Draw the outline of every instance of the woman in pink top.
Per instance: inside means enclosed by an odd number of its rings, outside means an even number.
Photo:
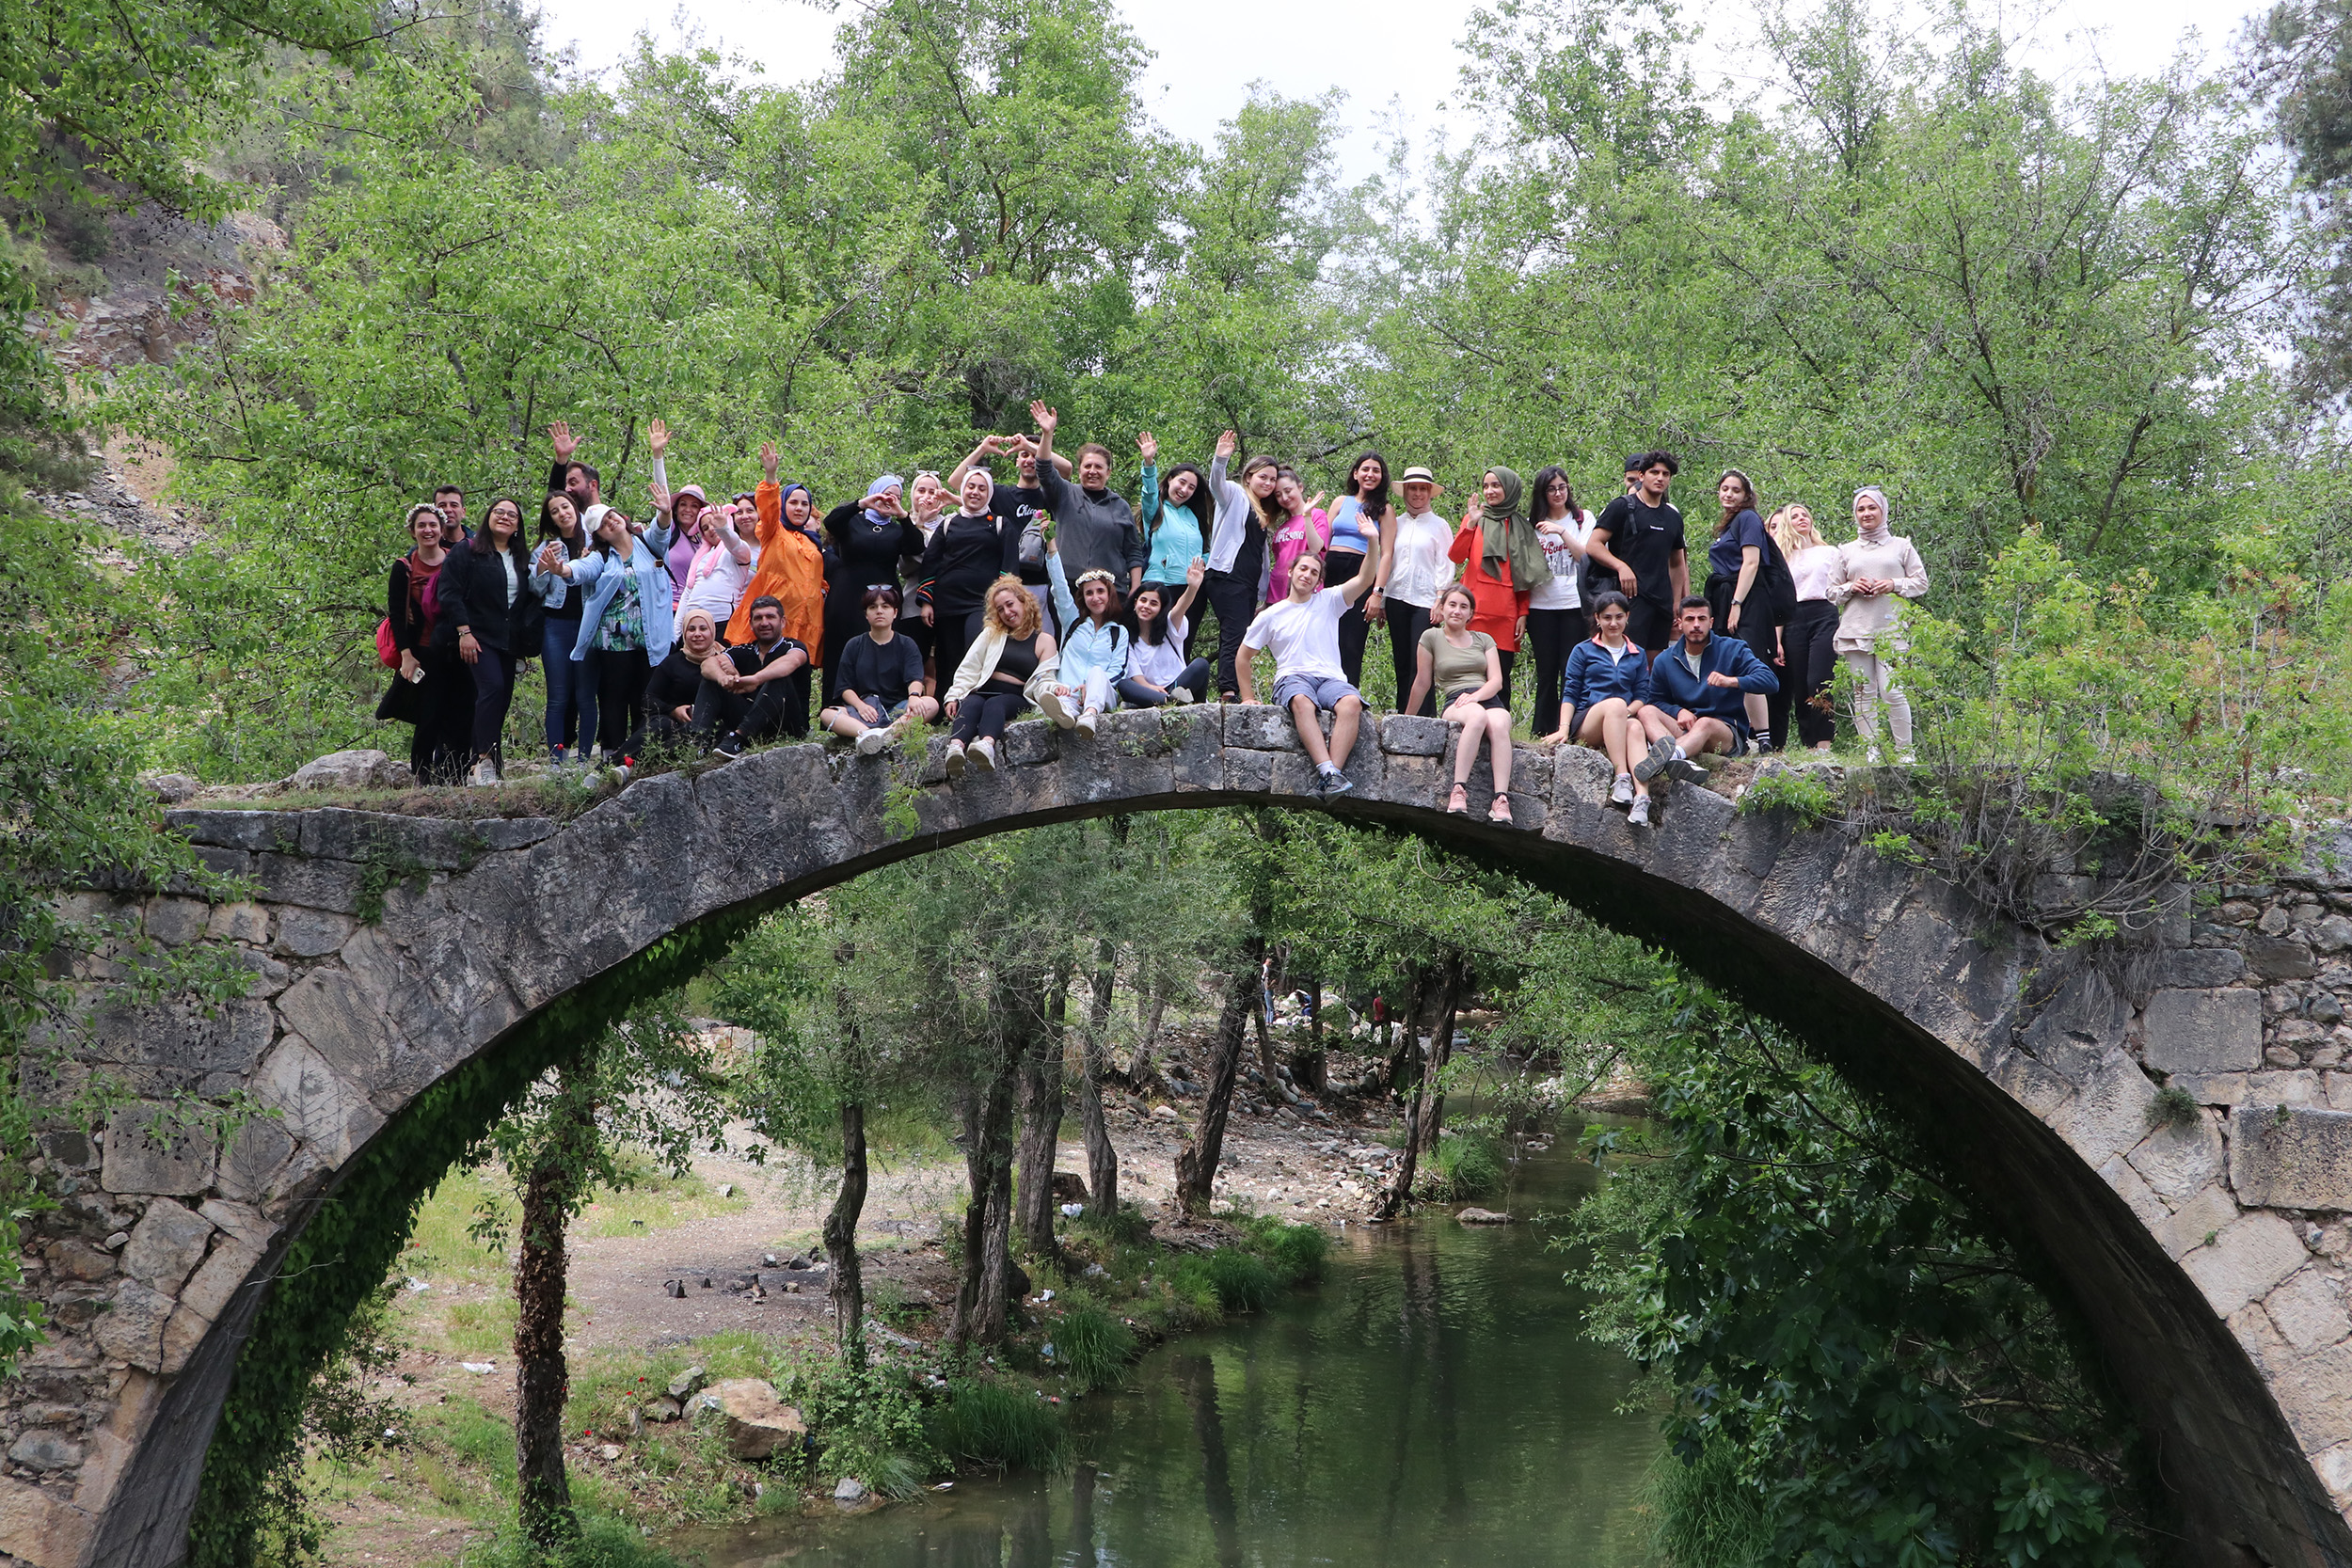
[[[1294,562],[1307,556],[1322,557],[1328,548],[1332,531],[1328,515],[1318,507],[1323,495],[1306,499],[1298,474],[1286,467],[1278,471],[1274,499],[1285,518],[1267,534],[1268,573],[1265,604],[1288,597],[1289,572]]]
[[[1866,486],[1855,493],[1852,506],[1858,539],[1838,546],[1838,560],[1830,586],[1830,598],[1842,608],[1835,643],[1843,663],[1858,678],[1854,720],[1872,766],[1882,761],[1877,738],[1879,709],[1885,710],[1899,763],[1914,762],[1912,719],[1907,698],[1893,683],[1887,656],[1907,646],[1900,628],[1902,600],[1921,597],[1929,588],[1926,567],[1910,540],[1891,534],[1891,505],[1879,486]]]
[[[1830,751],[1835,735],[1835,712],[1830,690],[1836,662],[1835,642],[1839,618],[1829,594],[1838,562],[1838,549],[1821,539],[1807,507],[1792,502],[1777,511],[1767,524],[1787,559],[1795,586],[1796,605],[1790,619],[1782,628],[1782,646],[1794,719],[1802,744],[1819,751]]]

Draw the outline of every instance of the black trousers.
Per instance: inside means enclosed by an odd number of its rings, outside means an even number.
[[[689,729],[694,737],[705,743],[732,732],[752,742],[771,740],[785,734],[804,737],[808,725],[806,670],[764,683],[748,693],[731,692],[706,677],[698,690]]]
[[[480,645],[476,661],[469,666],[474,696],[470,739],[474,760],[496,756],[512,700],[516,657],[506,650]]]
[[[934,661],[938,689],[934,694],[943,698],[955,680],[957,673],[980,629],[981,611],[977,609],[955,611],[935,610],[935,623],[932,629]],[[826,705],[837,705],[837,686],[834,698],[829,699]]]
[[[598,656],[599,709],[599,740],[608,761],[635,757],[644,747],[645,732],[644,692],[652,672],[645,649],[601,651]]]
[[[1343,669],[1348,683],[1360,689],[1362,664],[1370,629],[1362,608],[1372,590],[1368,589],[1350,602],[1338,626],[1338,636]],[[1325,556],[1325,583],[1332,587],[1351,581],[1361,568],[1364,558],[1360,551],[1329,551]]]
[[[1385,603],[1384,617],[1390,632],[1392,660],[1395,672],[1397,711],[1404,711],[1403,705],[1409,696],[1416,674],[1420,636],[1431,624],[1431,609],[1391,598]],[[1422,716],[1436,717],[1437,694],[1433,689],[1418,710]]]
[[[1232,573],[1207,572],[1202,589],[1218,622],[1217,680],[1219,692],[1229,700],[1238,700],[1237,655],[1255,612],[1256,582],[1254,575],[1246,580]]]
[[[1006,726],[1029,705],[1025,695],[1016,690],[979,690],[961,700],[951,734],[952,739],[967,742],[979,738],[994,739],[1001,736]]]
[[[1827,693],[1836,669],[1835,640],[1839,619],[1836,609],[1824,599],[1798,602],[1794,614],[1781,632],[1787,665],[1781,673],[1783,691],[1789,694],[1801,742],[1808,747],[1834,739],[1836,726]]]
[[[1566,722],[1561,713],[1565,663],[1576,645],[1587,637],[1586,612],[1581,609],[1531,609],[1526,616],[1534,666],[1535,691],[1533,725],[1538,736],[1553,732]]]

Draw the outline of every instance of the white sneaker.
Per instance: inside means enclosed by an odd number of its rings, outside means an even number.
[[[1634,827],[1650,827],[1651,798],[1645,794],[1634,798],[1628,818],[1629,825]]]
[[[984,772],[992,772],[996,769],[998,762],[993,741],[985,736],[974,741],[969,748],[969,757],[976,769]]]
[[[951,740],[946,747],[944,758],[944,766],[946,776],[951,780],[960,778],[965,770],[967,758],[965,744],[959,740]]]
[[[882,751],[888,743],[888,732],[881,728],[868,728],[858,736],[854,743],[854,749],[858,754],[871,756]]]
[[[1100,716],[1099,710],[1089,708],[1080,714],[1074,721],[1074,727],[1091,736],[1097,733]]]
[[[468,782],[469,786],[493,786],[501,783],[494,763],[485,757],[475,764]]]
[[[1629,806],[1634,800],[1631,775],[1622,774],[1615,779],[1608,799],[1608,803],[1613,806]]]
[[[1060,693],[1049,686],[1040,694],[1039,706],[1057,727],[1067,730],[1073,726],[1074,720]],[[975,750],[983,742],[975,742]]]

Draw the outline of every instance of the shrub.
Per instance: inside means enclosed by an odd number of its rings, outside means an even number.
[[[1503,1184],[1504,1171],[1500,1156],[1491,1141],[1482,1137],[1441,1133],[1438,1147],[1430,1160],[1427,1187],[1438,1196],[1458,1200],[1484,1196],[1499,1190]]]
[[[1802,827],[1815,828],[1836,816],[1838,802],[1824,780],[1818,773],[1795,771],[1785,765],[1768,765],[1757,772],[1740,798],[1737,809],[1742,816],[1787,809]]]
[[[777,1379],[779,1393],[801,1410],[818,1448],[818,1470],[828,1476],[855,1476],[874,1491],[896,1497],[909,1496],[919,1489],[924,1475],[938,1460],[914,1384],[902,1365],[878,1360],[854,1369],[827,1356],[811,1364],[794,1365]]]
[[[1049,1470],[1057,1466],[1067,1453],[1068,1436],[1057,1410],[1033,1393],[1004,1384],[977,1381],[959,1381],[951,1385],[947,1402],[930,1409],[926,1419],[930,1442],[954,1462],[1009,1468]]]
[[[1269,1216],[1254,1222],[1250,1227],[1253,1245],[1263,1256],[1283,1285],[1292,1286],[1320,1278],[1329,1247],[1329,1238],[1320,1227],[1311,1224],[1289,1224]]]
[[[1222,1321],[1225,1309],[1216,1280],[1206,1257],[1187,1254],[1168,1272],[1167,1282],[1172,1299],[1169,1305],[1170,1327],[1184,1328],[1212,1325]]]
[[[1279,1294],[1283,1283],[1265,1260],[1248,1252],[1230,1246],[1217,1248],[1206,1260],[1208,1274],[1222,1307],[1229,1312],[1252,1312],[1270,1306]]]
[[[681,1560],[655,1546],[632,1526],[613,1517],[581,1514],[579,1539],[549,1553],[537,1548],[516,1528],[501,1528],[494,1536],[470,1547],[459,1560],[463,1568],[684,1568]]]
[[[1066,1370],[1073,1386],[1082,1392],[1109,1384],[1120,1374],[1137,1348],[1135,1335],[1120,1318],[1097,1303],[1084,1298],[1072,1302],[1052,1333],[1057,1364]]]

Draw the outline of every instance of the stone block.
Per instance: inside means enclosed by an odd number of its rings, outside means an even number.
[[[1224,751],[1221,709],[1215,705],[1199,705],[1161,711],[1162,736],[1171,749],[1172,786],[1179,791],[1215,790],[1224,787]]]
[[[257,852],[289,847],[299,841],[288,831],[285,814],[264,810],[184,809],[166,812],[165,823],[195,845]]]
[[[270,916],[261,905],[249,902],[236,902],[213,906],[208,917],[206,934],[215,939],[263,945],[270,941]]]
[[[246,1203],[219,1198],[209,1198],[201,1205],[198,1212],[235,1242],[259,1253],[267,1247],[278,1229],[278,1224]]]
[[[1288,711],[1262,704],[1230,705],[1225,707],[1224,742],[1228,749],[1273,752],[1295,752],[1302,749],[1295,729]]]
[[[266,897],[273,902],[356,914],[359,907],[361,880],[365,868],[354,862],[311,859],[296,855],[263,853],[258,856],[252,871]]]
[[[2247,973],[2246,960],[2240,953],[2231,948],[2179,948],[2164,955],[2159,965],[2165,982],[2169,986],[2184,988],[2213,988],[2226,986],[2244,977]]]
[[[2332,1446],[2352,1424],[2352,1345],[2338,1344],[2301,1354],[2291,1354],[2284,1365],[2271,1370],[2266,1382],[2298,1444],[2308,1452]]]
[[[201,899],[164,896],[150,901],[145,911],[144,931],[152,940],[166,946],[182,946],[201,939],[212,911]]]
[[[1244,749],[1228,746],[1222,752],[1223,788],[1229,792],[1246,794],[1262,794],[1269,792],[1273,786],[1275,753],[1266,751]]]
[[[221,877],[241,879],[250,877],[254,873],[255,858],[250,852],[199,845],[194,851],[197,859],[206,869]]]
[[[379,750],[355,749],[332,752],[305,763],[283,782],[287,787],[297,790],[364,790],[404,787],[409,770]]]
[[[2165,1221],[2154,1227],[2155,1238],[2168,1255],[2177,1259],[2201,1247],[2236,1219],[2241,1212],[2230,1194],[2218,1181],[2200,1191]]]
[[[87,1281],[103,1278],[115,1272],[116,1255],[78,1238],[65,1238],[49,1243],[43,1250],[43,1258],[54,1275],[63,1279]]]
[[[2323,1105],[2327,1101],[2322,1073],[2309,1069],[2258,1071],[2247,1075],[2247,1101],[2273,1105]]]
[[[2287,1343],[2302,1352],[2340,1342],[2352,1331],[2352,1315],[2347,1315],[2344,1278],[2313,1264],[2301,1269],[2267,1294],[2263,1305]]]
[[[2255,977],[2269,982],[2312,978],[2316,971],[2312,953],[2304,943],[2291,940],[2259,936],[2243,938],[2243,952],[2249,969]]]
[[[130,1239],[121,1255],[121,1268],[133,1278],[166,1294],[177,1294],[182,1283],[202,1258],[215,1227],[200,1214],[167,1198],[160,1198],[149,1205],[147,1213],[131,1231]]]
[[[2289,1222],[2274,1214],[2248,1213],[2220,1227],[2214,1243],[2186,1254],[2180,1261],[2217,1314],[2224,1316],[2263,1296],[2309,1257]]]
[[[289,907],[278,911],[277,947],[280,952],[298,958],[319,958],[338,952],[356,927],[356,921],[344,915],[300,907]]]
[[[2167,1126],[2146,1133],[2127,1154],[2127,1162],[2169,1207],[2178,1207],[2220,1180],[2226,1159],[2221,1136],[2213,1119],[2201,1113],[2190,1126]]]
[[[226,1240],[215,1248],[179,1293],[179,1311],[195,1313],[208,1323],[218,1319],[237,1291],[244,1286],[262,1256],[261,1249],[237,1240]]]
[[[295,1140],[276,1117],[259,1117],[244,1122],[231,1135],[220,1156],[215,1179],[218,1190],[228,1198],[243,1203],[256,1202],[269,1190],[273,1179],[294,1152]]]
[[[2210,1073],[2255,1069],[2262,1065],[2262,1005],[2259,993],[2250,990],[2156,990],[2150,998],[2142,1021],[2145,1060],[2155,1070]]]
[[[119,1287],[108,1310],[96,1319],[92,1333],[98,1344],[108,1355],[151,1372],[160,1370],[163,1358],[162,1337],[175,1304],[169,1296],[136,1282],[126,1280]]]
[[[109,1120],[101,1185],[109,1193],[191,1196],[204,1192],[211,1183],[215,1148],[210,1133],[170,1124],[168,1105],[155,1102],[135,1102],[115,1108]]]
[[[2352,1113],[2250,1102],[2234,1109],[2231,1119],[2230,1180],[2240,1202],[2249,1205],[2352,1211]]]
[[[362,986],[352,974],[340,969],[316,970],[288,989],[278,1000],[277,1008],[288,1030],[302,1037],[321,1056],[358,1084],[372,1086],[388,1069],[392,1043],[387,1034],[383,999]]]
[[[1383,751],[1398,755],[1442,756],[1448,750],[1451,727],[1442,720],[1413,715],[1394,714],[1377,720],[1377,743]]]
[[[1003,737],[1003,758],[1012,768],[1041,767],[1060,760],[1066,736],[1049,721],[1035,718],[1008,725]]]
[[[2311,945],[2319,953],[2339,953],[2352,946],[2352,920],[2341,914],[2332,914],[2320,921],[2311,933]]]
[[[96,1518],[40,1488],[12,1478],[0,1477],[0,1554],[36,1568],[84,1568],[96,1534]]]
[[[315,1145],[325,1159],[339,1162],[376,1129],[383,1119],[360,1086],[342,1074],[319,1053],[299,1037],[290,1037],[279,1042],[254,1085],[253,1094],[264,1105],[282,1112],[284,1130],[305,1144]]]
[[[8,1457],[11,1462],[43,1473],[70,1469],[79,1465],[83,1456],[82,1447],[58,1433],[42,1428],[23,1432],[8,1449]]]
[[[2110,1050],[2082,1080],[2079,1093],[2056,1129],[2086,1162],[2095,1167],[2112,1156],[2137,1150],[2147,1138],[2156,1090],[2136,1061],[2120,1050]]]
[[[167,1321],[160,1341],[158,1370],[163,1376],[173,1376],[183,1370],[212,1328],[212,1321],[183,1305],[177,1306]]]
[[[2174,1074],[2169,1077],[2169,1085],[2182,1088],[2201,1104],[2226,1106],[2243,1102],[2247,1097],[2248,1074],[2241,1072],[2217,1074]]]
[[[2100,1165],[2098,1174],[2127,1204],[2143,1226],[2153,1231],[2170,1217],[2165,1205],[2123,1158],[2114,1156]]]

